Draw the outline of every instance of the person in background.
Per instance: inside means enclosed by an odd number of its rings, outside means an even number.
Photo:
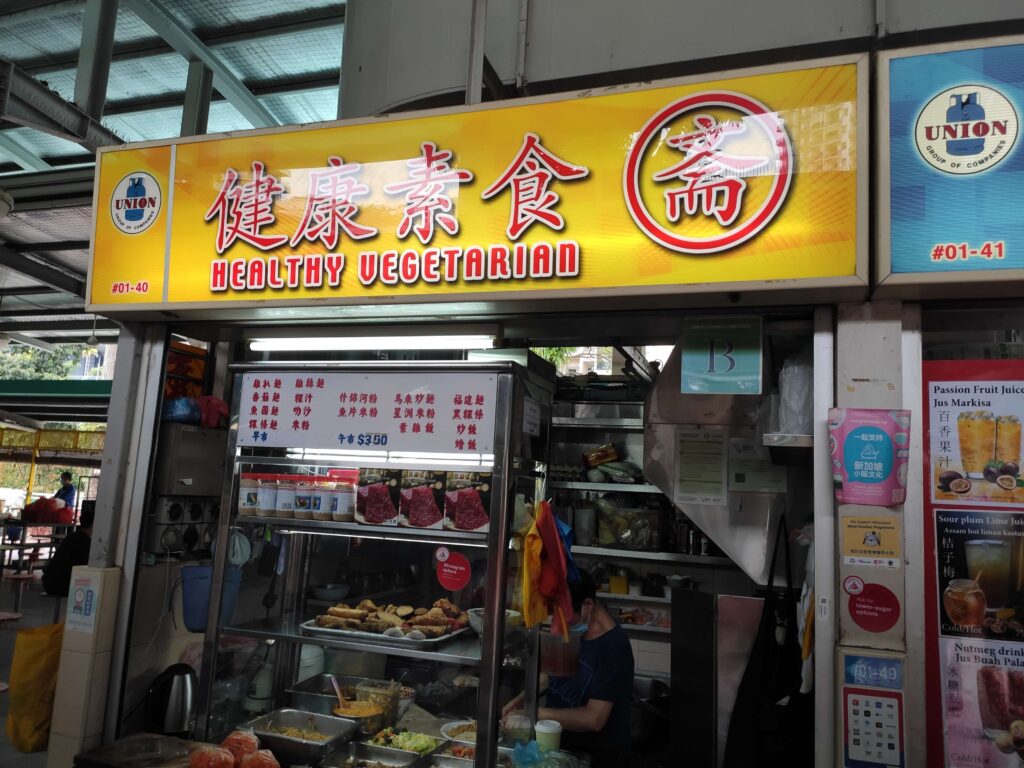
[[[67,508],[73,508],[75,503],[76,494],[76,490],[73,484],[73,478],[70,472],[65,471],[61,473],[60,478],[61,486],[55,494],[53,498],[63,500]]]
[[[82,502],[79,527],[62,541],[43,571],[42,582],[45,592],[52,596],[67,597],[70,585],[72,567],[88,564],[91,544],[91,535],[95,512],[95,500],[87,500]]]
[[[571,677],[541,676],[539,691],[547,694],[546,706],[538,707],[537,720],[555,720],[563,726],[561,746],[569,751],[584,751],[590,753],[595,766],[620,766],[629,764],[630,746],[630,712],[633,695],[634,661],[628,635],[596,598],[596,585],[590,574],[580,569],[580,580],[569,584],[573,610],[585,630],[582,636],[577,673]],[[524,706],[521,693],[503,708],[503,717]]]

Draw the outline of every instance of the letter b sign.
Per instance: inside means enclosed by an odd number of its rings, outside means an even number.
[[[731,317],[695,317],[684,319],[682,336],[679,343],[682,348],[681,363],[681,392],[688,394],[733,394],[756,395],[761,393],[762,359],[762,331],[761,318],[753,316],[735,316]]]

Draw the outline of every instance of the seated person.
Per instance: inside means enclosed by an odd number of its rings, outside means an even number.
[[[596,598],[596,585],[591,575],[581,569],[579,582],[569,582],[572,605],[577,620],[587,627],[582,637],[577,673],[570,678],[541,675],[540,690],[547,693],[547,705],[538,707],[537,718],[558,721],[563,729],[561,745],[569,751],[589,751],[596,766],[628,765],[630,751],[630,715],[633,693],[634,661],[628,637],[623,629]],[[522,706],[522,694],[511,701],[503,710],[504,717]]]
[[[79,527],[62,541],[43,571],[42,581],[45,592],[52,596],[67,597],[70,585],[72,567],[88,564],[91,544],[91,535],[95,512],[95,500],[82,501]]]

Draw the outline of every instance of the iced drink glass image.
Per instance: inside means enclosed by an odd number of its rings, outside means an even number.
[[[969,540],[964,544],[967,566],[970,574],[978,583],[985,596],[987,610],[991,612],[998,611],[1006,606],[1009,589],[1010,573],[1010,546],[1006,542],[995,540]]]
[[[1016,415],[1000,415],[997,420],[995,459],[1004,464],[1009,463],[1020,464],[1021,448],[1021,421]]]
[[[957,419],[958,434],[962,464],[965,473],[972,478],[983,478],[986,464],[994,459],[996,444],[996,419],[991,411],[978,410],[960,413]]]

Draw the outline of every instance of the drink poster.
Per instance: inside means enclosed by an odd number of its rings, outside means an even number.
[[[927,455],[925,471],[925,551],[928,562],[926,584],[926,716],[929,723],[942,723],[942,728],[929,728],[927,765],[1020,768],[1024,759],[1024,488],[1020,488],[1021,418],[1024,412],[1024,361],[925,361],[923,389]]]

